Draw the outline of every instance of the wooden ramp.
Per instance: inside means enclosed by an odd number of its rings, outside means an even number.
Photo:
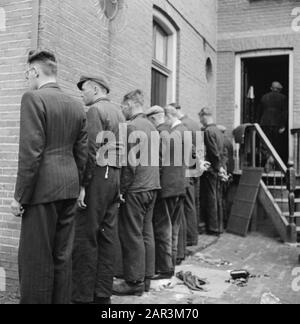
[[[237,192],[234,202],[231,214],[228,225],[227,232],[245,237],[247,235],[249,228],[254,209],[256,204],[260,186],[263,173],[263,168],[245,168],[242,174]]]

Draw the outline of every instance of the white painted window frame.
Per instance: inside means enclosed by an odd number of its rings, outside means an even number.
[[[156,62],[153,58],[152,64],[152,68],[168,76],[167,85],[167,103],[176,102],[177,84],[177,57],[178,33],[176,29],[168,19],[158,10],[154,9],[153,18],[166,32],[168,35],[167,64],[165,68],[159,66],[159,62]]]

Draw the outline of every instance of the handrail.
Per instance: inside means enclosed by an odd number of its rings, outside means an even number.
[[[267,149],[272,156],[275,160],[277,164],[280,168],[283,173],[286,174],[288,170],[288,168],[279,155],[270,141],[264,132],[259,124],[253,124],[251,125],[250,125],[246,128],[251,128],[255,130],[265,145]]]
[[[297,175],[300,175],[300,128],[296,128],[291,130],[291,134],[293,135],[294,141],[294,158],[296,171]]]

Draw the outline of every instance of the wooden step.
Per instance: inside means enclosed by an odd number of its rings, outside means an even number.
[[[295,212],[295,218],[300,218],[300,212]],[[289,212],[285,212],[282,214],[286,217],[289,217],[290,216]]]
[[[287,190],[286,186],[273,186],[271,185],[266,187],[270,190],[280,190],[284,189],[282,190]],[[296,191],[300,190],[300,186],[296,186]]]
[[[289,203],[289,199],[285,198],[281,199],[283,198],[277,198],[274,200],[278,203]],[[296,204],[300,204],[300,198],[296,198],[295,201]]]

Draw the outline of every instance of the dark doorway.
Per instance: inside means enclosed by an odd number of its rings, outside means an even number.
[[[261,106],[260,104],[263,96],[271,91],[272,82],[277,81],[281,83],[283,87],[282,93],[288,97],[289,95],[289,55],[282,55],[280,56],[272,56],[249,58],[242,59],[242,99],[241,122],[244,123],[256,123],[260,124],[262,116]],[[286,143],[286,147],[288,147],[288,130],[286,130],[285,139]],[[288,159],[288,151],[282,157],[285,163]]]

